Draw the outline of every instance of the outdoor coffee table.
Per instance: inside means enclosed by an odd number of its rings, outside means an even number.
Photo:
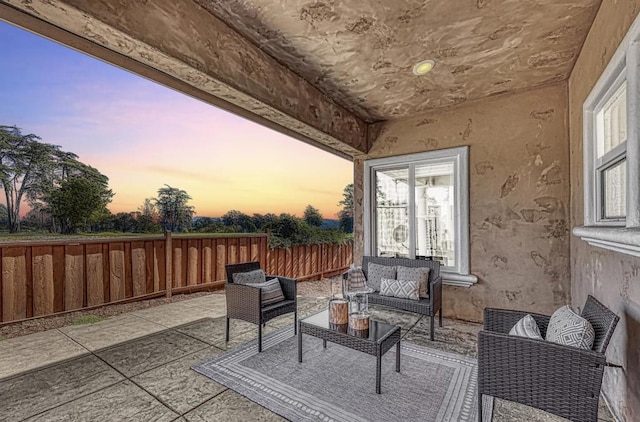
[[[346,327],[336,328],[331,327],[329,323],[328,312],[327,310],[321,312],[300,320],[299,319],[298,340],[298,360],[302,363],[302,335],[305,334],[320,338],[324,341],[322,346],[326,348],[327,341],[375,356],[377,360],[376,365],[376,393],[380,395],[381,373],[381,357],[396,344],[396,372],[400,372],[400,348],[401,328],[378,321],[370,320],[368,333],[368,337],[360,337],[356,335],[350,334]]]

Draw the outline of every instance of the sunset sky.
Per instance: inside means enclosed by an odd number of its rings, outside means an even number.
[[[352,162],[343,159],[110,65],[0,21],[0,125],[17,125],[24,134],[33,133],[41,137],[43,142],[60,145],[63,150],[77,154],[82,162],[92,165],[109,177],[115,195],[109,207],[112,212],[135,211],[145,198],[155,196],[159,188],[166,184],[185,190],[192,196],[197,216],[220,216],[232,208],[247,213],[288,212],[300,216],[308,203],[318,208],[325,218],[336,218],[344,187],[353,180]]]

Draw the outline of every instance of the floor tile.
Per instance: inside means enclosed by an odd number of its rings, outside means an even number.
[[[0,420],[13,421],[21,420],[114,384],[123,380],[123,376],[93,355],[87,355],[8,379],[0,382]]]
[[[151,394],[174,411],[180,414],[184,414],[225,390],[226,387],[215,382],[191,369],[192,365],[223,352],[219,349],[211,346],[205,349],[141,374],[130,379]]]
[[[211,399],[199,407],[183,416],[189,422],[233,422],[244,421],[267,422],[276,422],[285,421],[287,420],[235,392],[230,389]]]
[[[161,325],[164,327],[174,327],[208,317],[211,314],[208,312],[204,312],[202,308],[198,306],[194,306],[184,301],[146,309],[134,312],[133,315],[137,316],[153,323]],[[226,311],[224,309],[219,316],[224,316]]]
[[[17,374],[63,360],[88,353],[87,349],[78,344],[58,330],[51,330],[20,337],[4,340],[0,342],[0,379],[12,375]]]
[[[95,352],[98,356],[126,376],[130,377],[180,358],[184,356],[206,348],[208,345],[198,340],[172,330],[154,334]]]
[[[225,317],[221,318],[200,320],[193,323],[184,325],[176,328],[176,330],[187,335],[198,339],[209,344],[224,349],[238,345],[257,337],[257,325],[240,320],[230,319],[230,342],[225,345]]]
[[[62,327],[60,330],[89,350],[93,351],[160,331],[166,329],[162,325],[156,324],[131,314],[126,314],[119,316],[110,318],[104,321],[92,324]]]
[[[124,381],[114,385],[40,414],[26,421],[33,422],[64,422],[68,421],[85,422],[107,421],[111,422],[126,421],[140,421],[169,422],[174,420],[179,416],[161,403],[129,381]]]

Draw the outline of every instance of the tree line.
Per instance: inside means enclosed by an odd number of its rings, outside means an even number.
[[[175,232],[232,233],[270,232],[272,246],[284,246],[322,242],[338,242],[346,240],[353,229],[353,183],[344,188],[337,227],[325,227],[325,220],[315,207],[308,205],[301,218],[285,213],[277,215],[271,213],[248,215],[234,209],[219,218],[199,217],[194,219],[195,209],[189,202],[192,198],[186,191],[167,185],[159,188],[157,197],[145,199],[137,211],[112,214],[107,207],[114,195],[108,185],[108,177],[94,168],[79,161],[77,155],[61,150],[60,146],[45,143],[35,134],[24,134],[16,126],[0,126],[0,182],[5,198],[6,206],[0,205],[0,222],[4,222],[9,233],[17,233],[23,230],[58,233],[96,232],[159,233],[166,229]],[[19,216],[22,201],[28,202],[30,209],[23,219]]]

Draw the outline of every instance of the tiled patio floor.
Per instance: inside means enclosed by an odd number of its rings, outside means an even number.
[[[257,337],[256,326],[232,320],[230,344],[224,343],[224,294],[212,294],[194,299],[160,306],[116,317],[94,324],[67,327],[0,342],[0,421],[282,421],[281,417],[191,370],[192,364]],[[436,327],[436,342],[429,341],[429,320],[416,314],[373,308],[375,318],[403,326],[403,339],[422,345],[474,356],[476,337],[480,325],[445,319],[443,328]],[[493,421],[560,421],[565,420],[524,406],[496,400]],[[326,307],[327,298],[299,297],[299,313],[302,318]],[[266,333],[272,332],[293,321],[292,316],[284,316],[267,323]],[[604,407],[601,411],[601,421],[613,421]]]

